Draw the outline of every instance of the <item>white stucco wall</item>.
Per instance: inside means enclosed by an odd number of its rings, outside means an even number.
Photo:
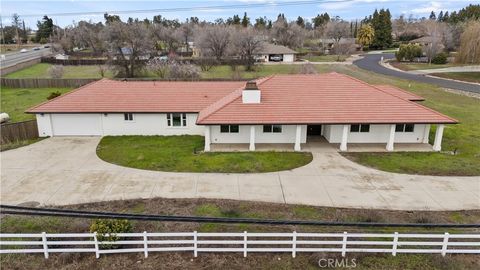
[[[370,125],[370,132],[364,132],[366,133],[358,132],[349,132],[347,142],[350,143],[385,143],[388,141],[390,129],[390,125]],[[424,136],[425,129],[427,125],[423,124],[415,124],[414,128],[414,132],[395,132],[394,143],[422,143]],[[333,143],[341,143],[343,125],[325,125],[324,130],[324,136],[328,142]]]
[[[114,135],[182,135],[186,134],[197,135],[204,135],[204,127],[195,125],[198,113],[186,113],[187,125],[184,127],[169,127],[167,124],[167,114],[163,113],[134,113],[134,121],[124,121],[124,113],[109,113],[107,114],[53,114],[36,115],[39,132],[39,136],[91,136]]]
[[[282,133],[263,133],[263,125],[255,125],[255,143],[295,143],[296,129],[296,125],[282,125]],[[250,125],[239,125],[239,133],[220,133],[220,125],[212,125],[211,128],[211,143],[250,143]],[[301,143],[306,143],[306,125],[302,125],[301,139]]]

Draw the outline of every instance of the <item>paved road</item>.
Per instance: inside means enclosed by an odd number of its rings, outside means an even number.
[[[381,74],[424,83],[428,83],[436,85],[441,87],[460,90],[477,93],[480,93],[480,85],[476,84],[465,83],[448,80],[437,78],[430,77],[398,71],[386,68],[380,65],[379,62],[382,56],[386,59],[394,58],[394,54],[390,53],[384,54],[366,54],[364,58],[353,62],[353,64],[361,68]]]
[[[1,153],[1,170],[0,187],[2,204],[18,204],[26,202],[37,202],[43,205],[65,205],[101,201],[159,197],[174,198],[213,198],[338,207],[411,210],[445,210],[480,209],[480,177],[442,177],[396,174],[379,171],[359,165],[341,156],[332,145],[324,143],[309,144],[304,148],[312,152],[314,157],[313,161],[305,166],[293,170],[268,173],[245,174],[203,173],[178,173],[151,171],[128,168],[107,163],[99,159],[95,153],[100,137],[53,137],[31,145]]]
[[[51,54],[51,48],[41,48],[40,50],[36,51],[29,49],[29,51],[24,53],[17,52],[13,53],[5,54],[5,59],[1,58],[0,65],[1,68],[3,68],[15,65],[19,63],[31,60],[45,56]]]

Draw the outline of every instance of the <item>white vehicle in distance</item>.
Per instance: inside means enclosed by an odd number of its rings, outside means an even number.
[[[21,48],[20,53],[25,53],[29,51],[26,49],[22,49]]]

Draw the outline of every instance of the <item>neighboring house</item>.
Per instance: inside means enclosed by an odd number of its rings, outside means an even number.
[[[69,56],[65,54],[57,54],[56,56],[55,54],[55,59],[58,60],[68,60],[69,58]]]
[[[394,143],[428,143],[430,124],[437,124],[434,150],[440,151],[444,124],[455,124],[456,120],[418,104],[423,98],[391,86],[374,86],[343,74],[329,73],[317,75],[277,75],[248,82],[162,82],[101,80],[81,87],[69,93],[31,108],[28,112],[36,115],[40,136],[162,135],[196,134],[205,136],[205,151],[210,151],[210,144],[239,143],[249,144],[249,150],[255,150],[255,143],[290,143],[296,151],[301,150],[301,144],[323,137],[330,143],[340,144],[340,150],[346,151],[348,143],[383,143],[390,152],[394,149]]]
[[[255,60],[262,62],[294,62],[297,52],[289,48],[284,46],[267,43],[265,42],[255,56]]]
[[[322,38],[318,40],[318,41],[322,49],[322,50],[325,54],[329,54],[331,50],[335,47],[336,42],[334,39],[330,38]],[[356,44],[356,39],[354,38],[340,38],[339,42],[338,43],[342,45],[346,45],[350,44],[355,47],[355,51],[360,51],[362,47],[358,44]]]

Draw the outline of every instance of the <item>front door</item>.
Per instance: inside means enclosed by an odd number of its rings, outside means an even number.
[[[307,136],[321,136],[321,125],[308,125],[307,128]]]

